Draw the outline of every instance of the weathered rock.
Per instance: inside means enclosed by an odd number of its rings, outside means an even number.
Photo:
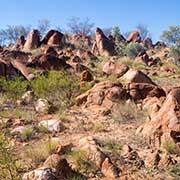
[[[88,82],[93,80],[93,77],[91,73],[87,70],[86,70],[82,72],[80,76],[82,77],[80,77],[81,81],[88,81]]]
[[[136,56],[135,61],[138,62],[142,62],[149,66],[154,65],[152,64],[156,64],[155,63],[151,57],[150,59],[146,52],[141,52]]]
[[[148,97],[156,97],[160,98],[161,97],[165,97],[166,95],[165,91],[161,88],[155,85],[148,83],[130,83],[124,86],[126,87],[124,87],[129,93],[133,100],[134,98],[135,102],[137,100],[142,100]]]
[[[28,50],[34,49],[38,47],[39,47],[40,43],[40,34],[38,30],[32,30],[28,35],[26,41],[24,45],[24,50],[26,51],[30,51]]]
[[[121,65],[116,64],[115,61],[111,60],[107,62],[106,62],[103,67],[103,72],[108,75],[116,75],[117,77],[121,77],[123,75],[127,72],[129,68],[128,66],[123,64]]]
[[[86,36],[82,34],[74,34],[70,36],[69,37],[69,42],[79,48],[90,48],[92,45],[91,40],[89,36]]]
[[[160,41],[159,41],[154,44],[154,48],[159,49],[167,47],[166,46],[166,44],[164,42]]]
[[[26,41],[25,42],[25,37],[24,36],[20,36],[17,40],[15,46],[14,44],[15,49],[19,49],[23,48]]]
[[[133,149],[128,145],[124,145],[122,148],[122,153],[120,153],[124,156],[127,156]]]
[[[95,61],[99,59],[90,51],[85,50],[81,49],[78,49],[76,55],[78,56],[83,60]]]
[[[176,164],[177,162],[175,159],[168,154],[165,153],[161,155],[161,158],[159,162],[158,167],[162,168],[163,167],[167,168],[169,166]]]
[[[40,99],[42,98],[38,99],[36,103],[35,104],[35,110],[39,113],[47,113],[49,110],[50,106],[47,100],[45,99]]]
[[[118,83],[114,83],[107,81],[96,84],[93,88],[81,95],[76,98],[77,102],[79,105],[84,102],[86,102],[86,107],[95,105],[96,106],[100,106],[106,108],[110,108],[116,103],[122,100],[124,100],[128,98],[126,91],[125,89],[124,91],[122,84]]]
[[[129,43],[132,42],[136,42],[140,43],[141,42],[141,38],[139,32],[135,31],[134,31],[130,33],[127,39],[128,44]]]
[[[32,59],[31,60],[28,65],[30,67],[35,67],[45,70],[61,70],[61,69],[65,70],[69,68],[71,68],[71,66],[70,65],[66,63],[66,59],[63,57],[59,58],[50,54],[44,54],[44,55],[36,57]]]
[[[57,56],[57,54],[56,50],[52,47],[48,46],[45,50],[45,54],[49,54],[53,56]]]
[[[114,43],[107,38],[104,34],[103,31],[99,28],[97,28],[96,31],[95,37],[96,41],[94,45],[93,44],[92,52],[93,54],[98,55],[98,54],[102,56],[112,56],[114,53]]]
[[[123,75],[123,79],[125,79],[127,83],[145,83],[154,84],[152,81],[147,75],[140,71],[132,69],[130,69]]]
[[[56,171],[55,169],[47,168],[41,167],[43,168],[39,168],[30,172],[24,174],[22,178],[22,180],[59,180],[56,177]]]
[[[75,56],[70,60],[74,63],[82,63],[82,61],[80,57],[79,56]]]
[[[59,120],[52,119],[50,120],[43,120],[39,122],[39,126],[42,127],[46,128],[49,132],[60,132],[62,128],[62,127]]]
[[[153,168],[158,166],[160,160],[160,156],[158,151],[154,151],[156,152],[150,152],[148,153],[144,162],[145,162],[145,167],[148,168]]]
[[[21,98],[21,100],[22,104],[26,104],[24,105],[31,104],[33,102],[34,98],[34,92],[30,90],[26,92],[26,94],[25,92]]]
[[[63,34],[57,31],[55,31],[51,37],[49,39],[47,43],[49,46],[59,46],[63,47],[63,46],[65,43],[65,38]]]
[[[105,177],[114,178],[118,177],[119,175],[118,169],[113,165],[109,158],[106,158],[102,164],[101,171],[102,173]]]
[[[69,165],[66,160],[67,159],[62,159],[59,155],[55,154],[54,154],[47,158],[48,159],[44,162],[43,166],[30,172],[24,174],[22,178],[24,180],[60,180],[67,179],[73,172],[69,166]]]
[[[180,131],[180,122],[179,124],[180,118],[180,88],[175,88],[167,95],[166,99],[163,104],[159,111],[156,113],[150,121],[146,122],[142,130],[142,132],[143,136],[147,137],[152,141],[150,142],[158,146],[162,144],[161,140],[166,141],[172,141],[175,143],[176,143],[180,142],[180,137],[179,139]]]
[[[101,168],[102,164],[106,158],[107,156],[101,151],[96,143],[96,141],[92,138],[94,137],[89,136],[87,137],[83,137],[85,138],[80,139],[79,144],[79,148],[84,151],[86,152],[86,157],[87,155],[88,160],[92,161],[98,168]]]
[[[150,49],[154,47],[152,42],[151,38],[146,38],[143,40],[143,44],[145,48]]]

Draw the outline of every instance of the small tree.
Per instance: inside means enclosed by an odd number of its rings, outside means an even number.
[[[8,43],[15,43],[18,38],[22,35],[26,37],[30,30],[31,30],[31,26],[26,26],[18,25],[14,26],[8,25],[6,29],[1,29],[0,32],[1,41],[3,44]]]
[[[92,30],[94,26],[94,23],[91,23],[89,18],[87,18],[83,21],[79,20],[81,19],[77,17],[74,17],[70,19],[67,25],[70,33],[77,34],[81,34],[87,36],[91,35],[92,34]]]
[[[38,21],[38,29],[40,32],[40,33],[42,36],[46,34],[45,33],[49,30],[50,26],[50,20],[46,19],[42,19]]]
[[[125,48],[124,53],[125,54],[131,58],[135,58],[140,52],[145,51],[145,50],[141,44],[137,43],[132,43],[128,44]]]
[[[169,45],[173,45],[175,46],[180,45],[180,26],[170,26],[168,30],[163,31],[162,35],[160,37],[163,41]]]
[[[120,29],[118,26],[115,26],[113,29],[113,35],[115,38],[115,40],[118,40],[120,37],[121,36]]]
[[[136,28],[140,35],[142,39],[143,40],[148,37],[150,36],[150,35],[147,25],[143,24],[138,24],[136,27]]]

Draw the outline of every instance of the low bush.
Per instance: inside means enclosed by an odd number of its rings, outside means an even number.
[[[175,46],[171,47],[171,49],[170,53],[173,58],[174,58],[174,64],[177,64],[175,65],[180,66],[180,44],[179,46]]]
[[[0,133],[0,179],[3,180],[20,180],[20,178],[18,174],[18,170],[16,165],[16,161],[15,157],[13,153],[13,148],[8,140],[3,133]]]
[[[145,51],[144,47],[140,44],[138,43],[131,43],[127,45],[124,50],[124,54],[131,58],[135,58],[140,52]]]
[[[115,49],[116,54],[121,57],[125,55],[126,44],[123,42],[116,42]]]

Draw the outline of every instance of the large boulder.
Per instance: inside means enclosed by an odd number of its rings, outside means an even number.
[[[83,103],[85,103],[86,107],[90,106],[99,106],[101,107],[110,109],[115,103],[117,103],[122,100],[126,100],[128,98],[127,95],[126,91],[123,87],[121,83],[113,83],[109,81],[104,81],[106,82],[101,82],[97,84],[92,88],[88,91],[83,94],[82,94],[76,98],[77,104],[80,105]]]
[[[59,70],[63,69],[65,70],[71,67],[70,65],[66,63],[66,59],[63,57],[59,58],[53,55],[49,54],[45,54],[43,55],[42,55],[35,57],[29,61],[29,62],[28,66],[30,67],[34,67],[39,68],[45,70]]]
[[[65,44],[65,38],[64,34],[63,34],[58,31],[54,30],[51,30],[47,32],[47,33],[41,42],[41,46],[43,43],[44,45],[55,46],[61,46]]]
[[[148,37],[147,39],[146,37],[143,41],[143,44],[145,48],[150,49],[154,47],[152,41],[152,39]]]
[[[155,60],[154,62],[152,57],[151,59],[146,52],[141,52],[136,56],[135,61],[137,62],[144,63],[149,66],[153,65],[154,63],[155,65]]]
[[[91,161],[92,162],[100,169],[101,169],[102,174],[106,177],[113,178],[115,178],[119,176],[119,172],[117,168],[115,166],[111,161],[109,157],[102,152],[99,147],[95,140],[90,136],[86,137],[85,137],[81,139],[80,138],[79,145],[80,149],[84,151],[86,154],[87,160]]]
[[[96,40],[93,46],[92,51],[93,54],[98,55],[98,54],[102,56],[112,56],[114,53],[114,43],[107,38],[104,34],[102,30],[99,28],[97,28],[96,31],[95,36],[95,40]]]
[[[69,38],[69,42],[79,48],[90,48],[92,45],[91,38],[88,36],[86,36],[82,34],[72,34],[74,35],[69,35],[68,38]]]
[[[166,95],[165,91],[161,88],[155,85],[148,83],[128,83],[130,84],[126,84],[125,87],[124,87],[131,97],[133,99],[136,101],[138,100],[142,100],[148,97],[155,97],[159,98],[161,97],[165,97]]]
[[[128,44],[129,43],[132,42],[136,42],[140,43],[141,42],[141,38],[139,32],[138,31],[134,31],[130,33],[127,39]]]
[[[72,175],[73,173],[73,172],[70,167],[66,160],[66,159],[61,158],[58,154],[52,154],[52,155],[48,157],[46,161],[44,162],[43,166],[39,168],[24,174],[22,178],[22,180],[61,180],[66,179]]]
[[[175,143],[180,143],[180,88],[175,88],[167,95],[166,99],[163,104],[159,111],[147,122],[146,122],[141,131],[141,133],[144,135],[142,136],[148,137],[151,141],[153,143],[158,146],[163,144],[163,142],[173,141]]]
[[[123,79],[128,83],[147,83],[154,84],[153,82],[147,75],[140,71],[134,69],[130,69],[123,75]]]
[[[39,47],[40,43],[40,32],[39,31],[35,29],[36,30],[32,30],[28,35],[26,41],[24,45],[24,48],[22,48],[26,51],[30,51],[28,50],[34,49],[38,47]]]
[[[123,64],[119,65],[120,64],[115,63],[115,61],[111,60],[107,62],[106,62],[103,67],[103,73],[107,75],[116,75],[117,77],[121,77],[123,75],[127,72],[129,68],[128,66]]]
[[[63,34],[57,31],[57,32],[54,33],[49,39],[47,44],[50,46],[61,46],[62,47],[65,43],[65,38]]]

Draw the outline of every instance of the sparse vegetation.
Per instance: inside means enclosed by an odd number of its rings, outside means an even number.
[[[13,147],[11,143],[9,141],[2,132],[1,134],[0,132],[0,179],[3,180],[20,180],[20,178],[16,164],[16,160],[14,155],[13,152]]]
[[[32,165],[34,165],[34,167],[35,167],[44,161],[45,161],[48,156],[54,152],[55,152],[55,150],[58,144],[59,144],[59,140],[55,138],[49,138],[49,139],[44,141],[40,141],[36,143],[26,147],[24,151],[23,157],[21,158],[23,158],[27,157],[26,158],[31,160],[32,161]]]
[[[138,43],[131,43],[127,45],[124,51],[125,54],[131,58],[135,58],[139,53],[145,50],[143,47],[143,46]]]
[[[142,110],[140,110],[134,102],[130,101],[127,102],[122,103],[120,103],[115,106],[114,107],[112,110],[112,117],[114,121],[114,122],[123,123],[127,123],[132,121],[143,122],[146,120],[147,114],[147,113]]]

